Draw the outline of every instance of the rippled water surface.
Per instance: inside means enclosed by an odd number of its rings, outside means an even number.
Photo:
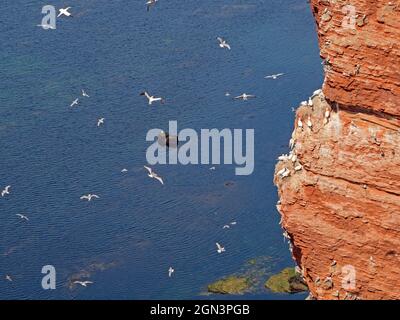
[[[241,270],[249,259],[267,257],[266,273],[273,273],[293,264],[279,225],[279,216],[275,207],[277,196],[272,181],[276,156],[286,151],[293,124],[292,108],[322,85],[322,73],[314,22],[307,2],[302,0],[161,0],[150,12],[146,12],[144,1],[108,0],[69,1],[74,17],[57,19],[57,30],[44,30],[35,26],[41,22],[43,1],[16,0],[3,3],[0,19],[0,187],[12,185],[10,196],[0,198],[0,299],[214,299],[220,297],[203,295],[208,283]],[[165,180],[164,186],[146,176],[143,166],[146,162],[145,153],[149,143],[144,140],[150,128],[168,129],[168,120],[177,120],[179,128],[255,128],[255,172],[249,176],[235,176],[234,166],[222,165],[210,172],[209,166],[157,165],[156,170]],[[57,269],[57,290],[44,291],[41,287],[41,267],[49,263]],[[254,299],[304,299],[305,295],[278,295],[261,288],[240,298]],[[139,93],[145,89],[167,98],[167,104],[149,107]],[[225,96],[226,91],[236,96],[244,92],[256,94],[257,98],[247,102],[236,102]],[[89,278],[95,283],[87,288],[69,287],[71,278]],[[92,97],[82,98],[78,108],[69,108],[70,104],[80,93],[83,87]],[[232,46],[232,51],[219,49],[215,36],[224,36]],[[83,193],[96,193],[102,198],[89,203],[78,200]],[[265,80],[265,74],[285,72],[279,80]],[[223,244],[227,251],[220,255],[216,252],[215,241]],[[100,117],[106,117],[105,125],[98,129],[95,124]],[[15,216],[19,213],[25,213],[30,219],[27,223]],[[166,272],[171,265],[177,270],[171,279]],[[237,220],[237,225],[224,230],[222,225]],[[13,277],[13,283],[4,279],[6,273]],[[57,8],[68,3],[53,1]],[[130,170],[122,175],[122,168]]]

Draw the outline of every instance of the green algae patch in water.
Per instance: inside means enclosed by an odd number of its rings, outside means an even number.
[[[249,280],[245,277],[235,276],[229,276],[229,277],[219,280],[209,285],[208,286],[208,292],[214,293],[225,294],[242,294],[249,291],[251,286],[251,284]]]
[[[269,289],[274,292],[281,293],[295,293],[299,292],[308,291],[308,288],[302,279],[300,274],[296,273],[295,268],[286,268],[279,273],[270,277],[265,284],[265,287]]]

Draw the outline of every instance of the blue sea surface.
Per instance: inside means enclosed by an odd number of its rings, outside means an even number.
[[[204,295],[208,284],[225,276],[240,272],[251,259],[266,259],[264,282],[268,276],[294,264],[283,238],[276,207],[277,193],[272,179],[277,156],[287,151],[294,120],[292,109],[322,85],[323,76],[314,21],[307,0],[161,0],[147,13],[144,1],[110,0],[55,1],[14,0],[3,3],[0,18],[0,189],[11,184],[11,194],[0,199],[0,299],[304,299],[306,294],[286,295],[273,293],[262,288],[242,296]],[[251,176],[235,176],[234,165],[217,165],[215,171],[209,170],[211,165],[159,165],[154,168],[165,180],[165,186],[148,177],[143,167],[146,163],[146,134],[152,127],[167,130],[170,119],[178,121],[178,128],[255,129],[255,170]],[[46,3],[58,8],[71,5],[74,18],[57,18],[57,30],[47,30],[37,27],[43,17],[41,10]],[[57,272],[57,290],[42,290],[43,265],[53,265]],[[166,103],[148,106],[145,98],[138,94],[144,90],[166,98]],[[231,51],[219,48],[216,36],[225,37],[232,47]],[[69,285],[77,278],[95,282],[86,288]],[[231,100],[244,92],[258,96],[246,102]],[[98,194],[101,198],[90,202],[80,201],[80,196],[88,193]],[[277,80],[266,80],[263,76],[280,72],[286,74]],[[223,243],[227,252],[217,254],[215,242]],[[77,96],[81,101],[76,108],[68,107]],[[229,230],[221,227],[230,221],[238,221]],[[104,127],[96,127],[97,119],[106,118]],[[25,222],[17,217],[21,212],[31,219]],[[167,269],[174,266],[175,272],[169,279]],[[79,96],[83,87],[91,98]],[[13,282],[5,281],[5,275],[12,275]]]

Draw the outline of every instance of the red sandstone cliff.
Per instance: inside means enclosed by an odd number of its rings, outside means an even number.
[[[322,93],[316,93],[310,103],[304,104],[297,110],[294,130],[291,142],[291,156],[277,163],[275,179],[280,198],[277,207],[282,216],[282,227],[286,230],[294,257],[302,271],[311,293],[316,299],[400,299],[400,0],[385,1],[381,0],[311,0],[311,8],[316,19],[321,55],[325,62],[325,78]],[[343,6],[352,4],[356,9],[355,25],[351,24],[350,8]]]

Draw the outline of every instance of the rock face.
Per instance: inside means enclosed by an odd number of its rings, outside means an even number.
[[[316,20],[322,59],[325,59],[325,79],[322,92],[316,92],[308,103],[302,103],[296,114],[295,127],[290,144],[292,149],[289,157],[282,157],[276,167],[275,179],[280,199],[277,208],[282,216],[282,224],[294,258],[301,269],[305,280],[313,297],[319,299],[400,299],[400,41],[400,1],[364,0],[352,0],[354,8],[346,6],[349,1],[331,0],[311,0],[311,7]]]

